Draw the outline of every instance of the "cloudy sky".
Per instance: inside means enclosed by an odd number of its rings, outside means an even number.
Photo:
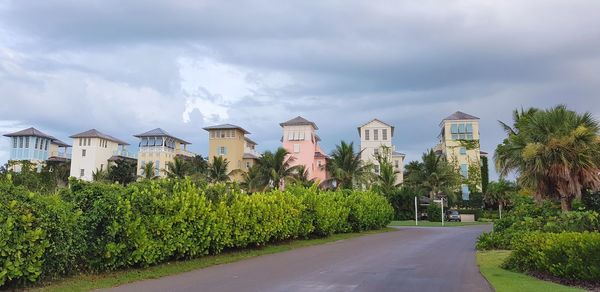
[[[187,1],[46,0],[40,1],[7,0],[0,3],[0,134],[32,126],[70,142],[67,136],[93,128],[134,143],[132,135],[159,127],[192,142],[192,151],[207,155],[207,134],[201,127],[218,123],[232,123],[245,127],[262,150],[277,148],[281,134],[280,122],[301,115],[317,123],[324,148],[329,153],[340,140],[358,141],[356,126],[376,117],[396,126],[395,142],[397,150],[407,153],[407,160],[417,160],[422,152],[435,145],[439,120],[458,110],[481,117],[482,150],[492,152],[503,136],[496,120],[510,120],[512,110],[521,107],[548,107],[561,103],[579,111],[589,111],[600,118],[600,0],[487,1],[483,0],[397,1]],[[0,144],[0,161],[8,160],[8,141],[5,137]]]

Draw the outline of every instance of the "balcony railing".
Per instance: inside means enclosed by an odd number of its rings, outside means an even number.
[[[71,153],[55,151],[50,151],[48,157],[57,157],[62,158],[71,159]]]
[[[185,156],[192,157],[196,155],[196,154],[185,149],[177,149],[176,152],[176,154]]]
[[[126,150],[121,149],[113,151],[113,156],[120,156],[135,159],[137,159],[137,153],[133,152],[130,152]]]

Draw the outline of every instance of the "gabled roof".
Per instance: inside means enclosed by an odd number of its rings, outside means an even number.
[[[71,145],[67,144],[56,138],[52,136],[46,134],[32,127],[16,132],[3,135],[9,137],[30,136],[32,136],[50,139],[52,144],[55,144],[61,147],[71,147]]]
[[[17,132],[6,134],[4,134],[4,136],[9,137],[30,136],[40,137],[42,138],[55,139],[55,138],[42,132],[32,127],[29,128]]]
[[[442,121],[453,120],[479,120],[480,118],[474,116],[460,111],[457,111],[455,112],[449,116],[443,119]]]
[[[202,128],[207,131],[213,130],[228,129],[237,129],[241,130],[245,134],[251,134],[243,128],[239,126],[231,124],[223,124],[219,125],[216,125]]]
[[[315,130],[318,130],[318,128],[314,122],[306,120],[306,119],[300,116],[298,116],[294,118],[285,122],[281,123],[280,124],[281,127],[288,126],[308,125],[312,125]]]
[[[70,138],[100,138],[112,141],[119,144],[120,145],[128,145],[130,144],[126,142],[109,135],[103,133],[95,129],[92,129],[87,131],[70,136]]]
[[[395,136],[394,135],[394,131],[395,127],[394,126],[380,120],[376,118],[374,118],[368,122],[358,127],[357,128],[359,135],[360,138],[362,134],[361,132],[361,128],[371,123],[376,121],[377,122],[381,123],[387,126],[391,127],[391,137]]]
[[[244,137],[245,141],[249,143],[254,145],[258,145],[258,144],[249,138],[248,137]]]
[[[169,137],[179,141],[185,144],[192,144],[182,139],[176,137],[170,134],[164,130],[160,128],[156,128],[147,132],[135,135],[133,136],[138,138],[147,137]]]

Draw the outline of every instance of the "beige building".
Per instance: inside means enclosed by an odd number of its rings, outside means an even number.
[[[209,148],[208,155],[209,161],[211,164],[215,157],[224,157],[229,162],[227,171],[231,177],[237,180],[241,177],[241,171],[245,172],[255,164],[259,156],[256,150],[257,144],[246,136],[249,132],[238,126],[230,124],[224,124],[202,128],[209,132]]]
[[[378,174],[379,172],[379,163],[376,158],[378,154],[388,157],[394,168],[398,173],[396,177],[396,183],[403,183],[403,167],[405,154],[396,151],[395,146],[392,141],[394,136],[394,126],[388,124],[378,119],[374,119],[357,128],[360,138],[361,160],[365,163],[372,163],[374,166],[374,172]],[[387,154],[383,152],[387,150]]]
[[[95,129],[92,129],[69,137],[73,139],[73,146],[71,164],[70,176],[89,181],[93,181],[93,172],[103,171],[107,170],[111,161],[122,159],[128,159],[135,160],[135,154],[129,153],[126,148],[128,143],[109,135],[103,133]]]
[[[442,120],[440,124],[439,144],[434,149],[437,153],[444,156],[448,162],[458,168],[463,177],[469,178],[469,166],[476,166],[479,170],[481,153],[479,141],[480,140],[479,125],[479,118],[459,111],[458,111]],[[469,187],[464,183],[461,188],[463,199],[468,200],[469,196]],[[481,190],[481,182],[479,182],[479,190]]]
[[[133,136],[140,139],[139,145],[137,171],[138,175],[143,175],[143,166],[148,162],[153,162],[155,171],[154,176],[166,177],[165,171],[169,162],[173,162],[177,156],[184,158],[196,156],[195,154],[187,150],[187,146],[192,144],[172,135],[160,128],[156,128],[147,132],[135,135]]]

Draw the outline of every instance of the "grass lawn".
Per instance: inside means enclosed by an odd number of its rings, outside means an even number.
[[[510,251],[505,251],[496,250],[492,251],[477,251],[477,263],[480,269],[480,271],[497,292],[510,291],[525,291],[532,292],[541,291],[545,292],[578,291],[584,291],[586,290],[569,287],[550,282],[540,280],[527,275],[506,270],[501,268],[500,266],[504,260],[510,253]]]
[[[464,226],[473,225],[492,224],[489,222],[445,222],[443,226],[447,227]],[[405,220],[401,221],[393,221],[387,226],[415,226],[415,221],[413,220]],[[419,221],[418,222],[418,226],[421,227],[441,227],[441,222]]]
[[[44,286],[37,287],[34,291],[87,291],[102,288],[106,288],[146,279],[152,279],[216,265],[229,263],[254,257],[286,251],[298,248],[322,244],[372,234],[387,232],[397,230],[392,228],[385,228],[380,230],[376,230],[357,233],[335,234],[329,237],[325,238],[302,240],[294,240],[282,243],[272,244],[259,248],[253,248],[231,251],[212,256],[207,256],[191,260],[169,262],[147,268],[139,269],[131,269],[99,274],[89,275],[80,275],[49,283]]]

